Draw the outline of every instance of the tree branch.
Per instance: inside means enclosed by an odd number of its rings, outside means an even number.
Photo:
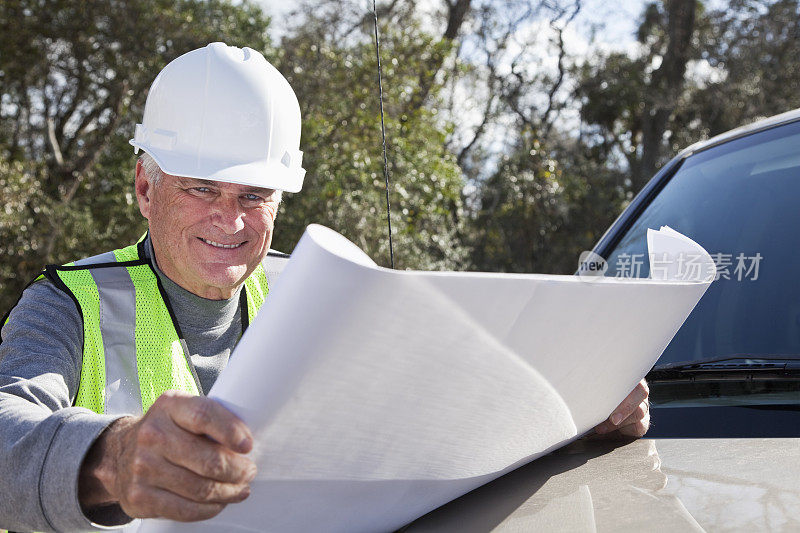
[[[55,123],[53,117],[48,116],[46,120],[47,126],[48,139],[56,162],[59,167],[64,167],[64,159],[60,148],[59,143],[56,137],[55,127]]]
[[[437,50],[432,54],[431,59],[419,74],[418,79],[417,89],[411,97],[406,107],[406,112],[410,113],[420,108],[424,103],[446,58],[446,53]],[[457,38],[471,5],[471,0],[445,0],[448,7],[448,15],[446,27],[441,39],[442,42],[451,43]]]

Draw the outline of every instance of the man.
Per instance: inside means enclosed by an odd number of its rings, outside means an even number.
[[[254,317],[268,290],[261,262],[269,248],[281,191],[299,192],[305,170],[301,168],[299,104],[285,79],[255,51],[215,43],[177,58],[160,73],[149,90],[144,119],[130,144],[144,151],[136,166],[135,189],[139,207],[149,226],[148,236],[137,244],[61,267],[51,266],[25,292],[3,327],[0,359],[0,526],[15,530],[78,530],[125,524],[133,517],[162,517],[185,521],[206,519],[248,496],[256,465],[246,456],[254,442],[249,429],[231,413],[203,395],[214,383],[244,329]],[[597,431],[641,436],[648,425],[646,386],[640,384]]]

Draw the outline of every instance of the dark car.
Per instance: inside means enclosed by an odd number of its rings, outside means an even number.
[[[604,237],[594,251],[608,260],[608,275],[649,276],[645,235],[647,228],[668,225],[698,242],[714,257],[718,276],[648,375],[651,391],[653,427],[648,437],[800,437],[800,299],[800,251],[797,238],[800,227],[800,114],[794,111],[692,146],[670,162],[645,188]],[[630,265],[637,265],[636,257],[645,257],[639,271]]]
[[[646,229],[670,226],[703,246],[715,260],[718,276],[647,376],[651,390],[651,428],[646,438],[623,445],[584,439],[543,457],[432,512],[404,528],[409,531],[600,531],[800,530],[800,281],[800,110],[791,111],[688,147],[661,169],[603,236],[593,251],[607,260],[607,276],[648,277]]]

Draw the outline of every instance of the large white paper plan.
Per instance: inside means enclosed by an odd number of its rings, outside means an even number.
[[[251,324],[209,394],[247,422],[257,439],[253,455],[260,468],[247,501],[229,506],[214,519],[194,524],[144,520],[141,531],[348,531],[390,531],[467,492],[582,435],[604,420],[650,369],[715,277],[714,261],[701,246],[672,229],[648,230],[649,253],[659,267],[650,279],[455,272],[397,271],[379,267],[345,237],[323,226],[310,225],[255,320]],[[684,269],[687,256],[699,267]]]

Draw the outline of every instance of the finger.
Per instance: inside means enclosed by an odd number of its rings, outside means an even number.
[[[185,468],[200,476],[223,482],[236,483],[248,482],[254,478],[256,470],[255,463],[249,458],[205,437],[186,430],[175,423],[170,416],[170,412],[177,409],[173,403],[175,399],[158,398],[159,405],[152,407],[139,426],[136,435],[136,442],[139,452],[135,457],[138,466],[147,475],[150,471],[150,465],[162,457],[171,463]]]
[[[650,416],[648,412],[644,418],[624,427],[619,428],[619,433],[624,436],[633,437],[640,437],[644,436],[649,428],[650,422]]]
[[[612,413],[608,420],[615,426],[617,426],[624,420],[631,415],[638,405],[648,397],[649,391],[645,380],[641,380],[636,386]]]
[[[643,437],[649,428],[650,424],[649,403],[645,401],[641,404],[643,409],[647,406],[643,413],[637,408],[636,412],[627,419],[619,426],[612,425],[607,421],[597,426],[595,429],[596,434],[589,437],[590,439],[613,440],[634,437]]]
[[[208,398],[187,395],[173,391],[166,391],[157,401],[166,396],[165,408],[175,424],[192,433],[199,435],[206,435],[220,444],[240,453],[247,453],[252,449],[253,439],[251,432],[244,422],[231,412],[215,401]]]
[[[177,465],[172,464],[165,460],[154,477],[153,482],[155,486],[194,502],[201,503],[220,503],[225,504],[241,502],[249,496],[250,492],[249,479],[238,483],[229,483],[216,481],[199,475],[192,471]]]
[[[227,505],[220,503],[200,503],[192,501],[162,489],[154,488],[135,487],[131,492],[126,500],[120,502],[122,508],[125,513],[134,518],[163,518],[185,522],[209,519],[220,513]]]
[[[595,433],[602,435],[607,434],[617,429],[617,427],[608,420],[607,420],[597,425],[594,429]]]
[[[201,503],[230,503],[242,501],[249,495],[249,487],[250,477],[242,479],[235,483],[220,482],[200,475],[178,465],[174,464],[159,454],[159,450],[149,449],[140,452],[129,468],[130,480],[129,487],[149,487],[169,491],[179,496]]]
[[[631,415],[630,415],[618,425],[618,428],[622,428],[643,420],[649,412],[649,402],[645,400],[638,406]]]
[[[648,402],[649,391],[646,383],[643,379],[637,386],[615,410],[609,418],[594,428],[596,433],[601,434],[605,434],[614,431],[620,427],[626,425],[634,420],[643,417],[644,413],[649,411],[649,400]],[[628,403],[642,397],[644,397],[639,404],[631,410]]]
[[[234,483],[249,483],[256,475],[256,465],[250,458],[234,452],[227,448],[205,437],[193,434],[176,427],[176,431],[167,436],[167,443],[161,450],[164,456],[170,463],[184,468],[202,477],[221,482]]]

